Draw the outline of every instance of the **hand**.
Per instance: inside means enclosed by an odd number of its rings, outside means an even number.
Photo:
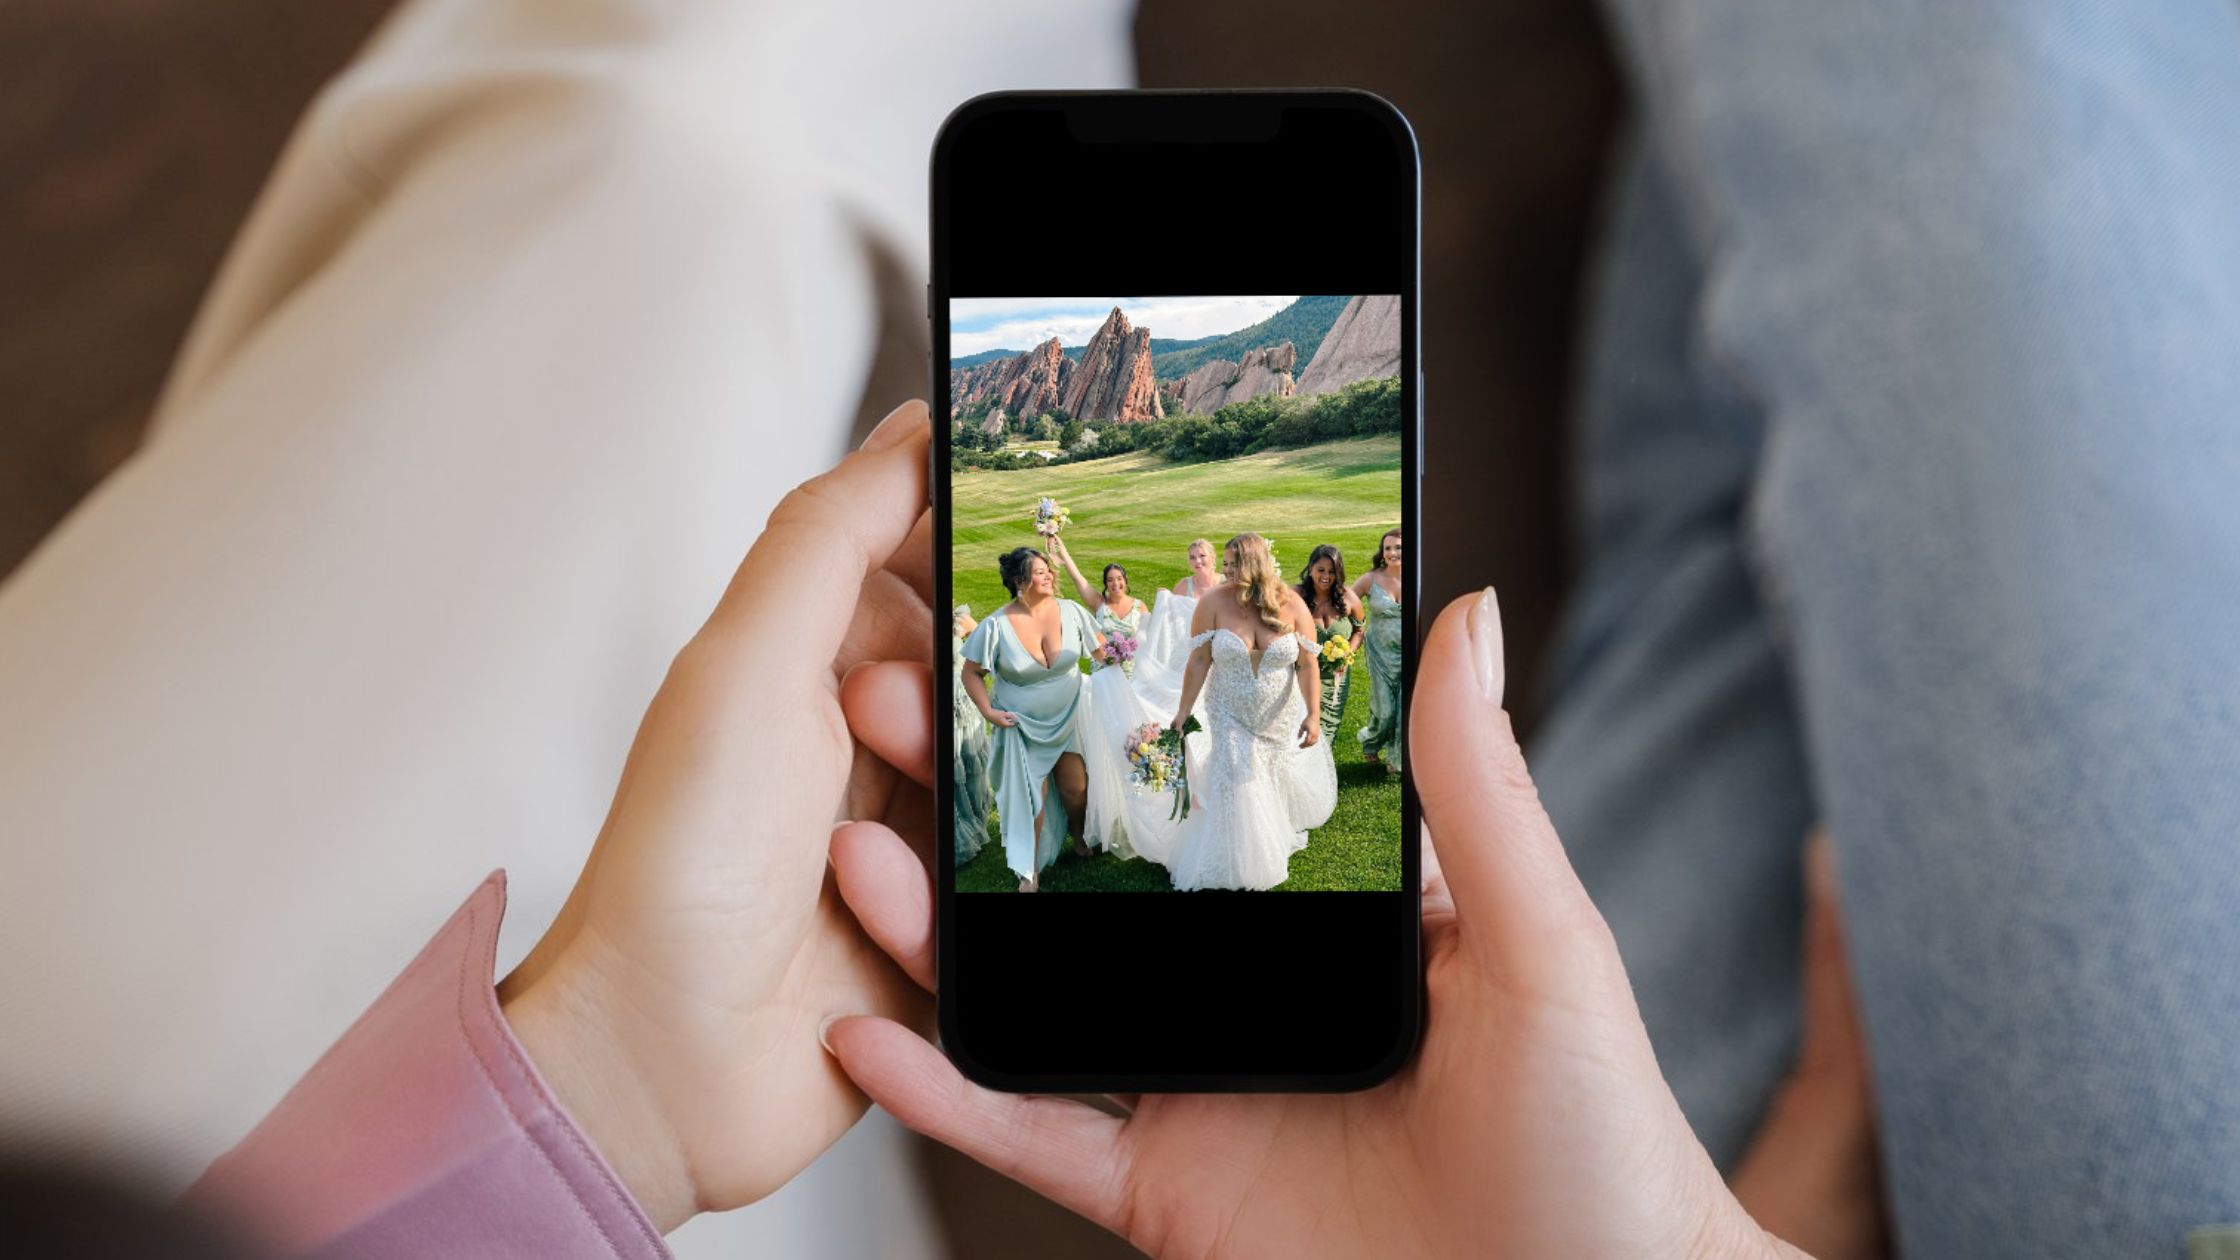
[[[1803,1038],[1795,1066],[1775,1093],[1759,1131],[1730,1181],[1737,1198],[1764,1227],[1822,1260],[1879,1260],[1889,1254],[1889,1239],[1881,1202],[1870,1066],[1843,941],[1832,848],[1823,833],[1807,843],[1805,862],[1807,903],[1803,939]]]
[[[1020,719],[1015,712],[992,709],[986,715],[989,722],[993,725],[1004,728],[1016,727]]]
[[[1067,1099],[1002,1095],[973,1086],[919,1033],[878,1016],[836,1019],[826,1030],[827,1045],[866,1092],[908,1126],[954,1146],[1161,1257],[1427,1256],[1766,1257],[1794,1254],[1760,1230],[1724,1185],[1661,1078],[1610,933],[1576,878],[1543,811],[1500,704],[1503,676],[1498,615],[1490,592],[1445,612],[1425,644],[1411,746],[1427,823],[1439,846],[1426,850],[1423,910],[1430,1008],[1424,1045],[1399,1077],[1356,1095],[1144,1095],[1124,1119]],[[866,821],[837,830],[832,853],[842,891],[868,931],[920,984],[932,984],[931,895],[921,860],[885,827]],[[887,714],[848,710],[858,737],[920,778],[930,778],[930,731],[899,731]],[[885,689],[929,694],[922,666],[874,666]]]
[[[1316,745],[1320,741],[1319,715],[1311,711],[1299,729],[1299,747],[1303,749]]]
[[[1178,712],[1167,724],[1166,729],[1178,732],[1185,731],[1188,718],[1187,712]]]
[[[499,991],[510,1024],[567,1109],[665,1232],[696,1212],[750,1203],[786,1181],[854,1123],[866,1102],[816,1045],[815,1028],[829,1011],[876,1009],[913,1027],[927,1022],[926,999],[858,929],[828,880],[825,856],[836,817],[924,819],[931,802],[851,742],[841,710],[842,674],[865,658],[924,654],[930,551],[924,531],[927,412],[916,402],[889,415],[853,456],[780,503],[705,626],[678,655],[640,727],[600,837],[555,924]],[[802,566],[861,579],[803,587],[794,577]]]
[[[952,615],[952,633],[955,638],[961,639],[968,638],[975,629],[978,623],[961,605]]]

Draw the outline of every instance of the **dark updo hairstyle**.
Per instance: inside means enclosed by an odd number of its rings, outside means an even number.
[[[1346,570],[1341,551],[1334,544],[1320,544],[1312,550],[1306,563],[1299,572],[1296,589],[1312,616],[1317,608],[1317,594],[1311,576],[1311,570],[1317,562],[1328,558],[1333,568],[1333,580],[1330,592],[1334,615],[1342,615],[1345,611]]]
[[[1108,585],[1110,577],[1115,571],[1119,572],[1125,582],[1129,576],[1123,565],[1113,562],[1105,565],[1100,575],[1100,582]]]
[[[1035,548],[1022,546],[1000,556],[998,562],[1002,582],[1012,597],[1016,599],[1030,574],[1030,561],[1039,559],[1048,564],[1047,556]]]

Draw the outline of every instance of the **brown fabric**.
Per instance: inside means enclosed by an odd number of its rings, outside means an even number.
[[[321,84],[344,64],[390,6],[390,0],[10,0],[0,7],[0,82],[7,85],[8,108],[0,113],[0,393],[0,575],[8,573],[69,508],[134,449],[189,319],[295,121]]]

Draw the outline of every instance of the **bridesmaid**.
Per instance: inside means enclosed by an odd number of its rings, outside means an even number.
[[[1340,638],[1359,650],[1363,639],[1363,609],[1359,597],[1347,587],[1343,555],[1334,544],[1316,545],[1295,587],[1317,627],[1317,647]],[[1335,737],[1350,693],[1350,668],[1322,660],[1321,730],[1326,741]]]
[[[987,840],[987,821],[995,803],[989,776],[990,743],[988,723],[964,691],[962,677],[965,660],[963,645],[978,625],[966,604],[955,607],[952,620],[953,790],[955,862],[960,868],[973,859]]]
[[[1352,586],[1362,600],[1367,618],[1363,641],[1372,685],[1370,722],[1358,734],[1365,761],[1396,773],[1403,767],[1403,735],[1400,700],[1404,643],[1402,616],[1402,532],[1397,528],[1386,532],[1380,540],[1377,565]]]
[[[1079,836],[1086,802],[1086,772],[1078,727],[1084,694],[1080,658],[1103,641],[1084,607],[1056,595],[1053,568],[1040,550],[1021,546],[999,558],[999,574],[1014,599],[977,626],[963,644],[962,690],[994,729],[991,772],[1007,864],[1021,877],[1020,892],[1038,891],[1040,871],[1056,859],[1069,832]]]
[[[1216,567],[1216,553],[1208,539],[1198,538],[1190,543],[1185,557],[1189,573],[1171,588],[1175,594],[1196,598],[1201,597],[1221,585],[1224,579]]]
[[[1102,589],[1090,586],[1061,537],[1053,536],[1049,540],[1052,551],[1069,573],[1082,604],[1092,611],[1096,629],[1107,638],[1118,632],[1140,642],[1143,623],[1148,613],[1147,605],[1130,594],[1126,569],[1118,563],[1108,563],[1102,568]],[[1133,675],[1133,660],[1124,664],[1124,671]]]

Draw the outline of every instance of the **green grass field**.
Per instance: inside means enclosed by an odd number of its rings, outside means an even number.
[[[998,576],[996,557],[1015,546],[1040,546],[1031,524],[1034,502],[1042,494],[1055,498],[1072,513],[1065,540],[1092,583],[1104,563],[1116,561],[1127,567],[1133,592],[1147,599],[1186,575],[1186,547],[1192,538],[1209,537],[1217,547],[1235,534],[1253,529],[1270,538],[1277,558],[1291,579],[1316,544],[1332,542],[1344,552],[1350,581],[1365,571],[1383,532],[1399,523],[1400,455],[1397,435],[1274,451],[1209,463],[1175,464],[1144,452],[1048,468],[998,472],[958,469],[952,481],[953,603],[968,603],[980,617],[1009,599]],[[1061,571],[1061,595],[1075,595]]]
[[[1147,600],[1185,575],[1186,544],[1201,535],[1219,545],[1235,533],[1254,529],[1273,539],[1276,556],[1291,579],[1316,544],[1329,542],[1341,547],[1350,579],[1358,577],[1384,531],[1397,523],[1400,507],[1400,451],[1396,435],[1269,452],[1213,463],[1176,464],[1142,453],[1045,469],[994,472],[959,470],[953,479],[953,603],[966,603],[983,618],[1008,600],[996,571],[996,556],[1012,547],[1038,544],[1031,525],[1033,503],[1041,494],[1056,498],[1072,513],[1065,540],[1093,582],[1104,563],[1115,560],[1128,568],[1132,589]],[[1399,781],[1364,765],[1354,733],[1368,720],[1368,676],[1358,666],[1344,721],[1334,742],[1340,796],[1332,817],[1290,861],[1290,877],[1279,890],[1397,890],[1401,886]],[[1148,861],[1066,854],[1042,875],[1045,891],[1162,891],[1172,888],[1162,867]],[[959,891],[1013,891],[1018,883],[993,843],[956,874]],[[1074,595],[1061,571],[1061,594]]]

